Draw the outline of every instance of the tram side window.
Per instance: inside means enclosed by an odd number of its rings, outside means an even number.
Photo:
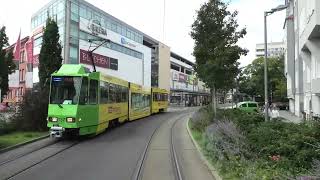
[[[164,94],[161,93],[160,96],[160,101],[164,101]]]
[[[109,87],[109,103],[115,103],[116,102],[115,91],[115,85],[114,84],[110,84]]]
[[[82,83],[80,94],[79,105],[84,105],[88,103],[88,80],[85,76],[84,78],[83,76]]]
[[[156,93],[153,93],[153,101],[156,101],[156,97],[157,97]]]
[[[121,94],[122,90],[122,87],[117,85],[116,86],[116,99],[117,97],[116,102],[118,103],[122,102],[122,97],[121,99],[122,93]]]
[[[122,87],[122,102],[127,102],[128,96],[128,88],[126,87]]]
[[[109,88],[109,84],[106,82],[102,82],[101,80],[100,85],[100,104],[107,104],[108,102]]]
[[[150,97],[152,96],[148,95],[145,95],[146,99],[145,98],[145,103],[146,103],[145,107],[149,107],[150,105]]]
[[[132,93],[131,96],[131,105],[132,107],[130,108],[134,109],[138,108],[138,99],[139,95],[135,93]]]
[[[97,100],[98,98],[97,94],[98,88],[98,81],[96,80],[90,80],[90,84],[89,95],[89,104],[97,104]]]

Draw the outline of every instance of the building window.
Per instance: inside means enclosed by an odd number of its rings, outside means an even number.
[[[71,3],[71,12],[77,15],[79,14],[79,6],[77,4],[73,3]]]
[[[82,5],[80,5],[80,17],[86,18],[86,6]]]
[[[78,35],[79,31],[78,26],[72,23],[71,24],[70,31],[70,35],[73,37],[78,38]]]
[[[185,73],[183,72],[185,72],[185,68],[181,66],[181,72]]]
[[[86,18],[90,20],[92,17],[92,13],[91,9],[87,7],[86,10]]]
[[[191,71],[187,69],[186,70],[185,72],[187,73],[185,74],[192,75],[192,71]]]
[[[176,65],[172,64],[171,65],[171,69],[178,71],[180,71],[180,67]]]
[[[38,38],[34,40],[34,47],[36,47],[41,46],[43,39],[42,35],[41,37],[38,37]]]
[[[24,81],[24,69],[22,69],[21,72],[21,81]]]
[[[70,64],[78,64],[78,48],[71,46],[70,47]]]

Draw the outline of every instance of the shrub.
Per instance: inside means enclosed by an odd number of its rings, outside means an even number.
[[[313,175],[320,178],[320,160],[314,160],[312,164],[312,167]]]
[[[202,108],[198,111],[194,113],[190,120],[190,124],[192,129],[202,132],[206,130],[204,129],[211,124],[213,119],[213,115],[212,110],[210,106],[207,107],[203,108]]]
[[[2,120],[0,116],[0,135],[3,135],[11,132],[15,129],[14,128],[11,123],[7,123],[3,118]]]
[[[203,146],[206,153],[214,162],[218,162],[221,174],[226,174],[225,179],[231,179],[244,178],[247,179],[287,179],[292,176],[296,178],[289,179],[308,179],[320,176],[320,125],[316,122],[305,124],[297,124],[284,122],[279,119],[265,122],[263,116],[257,113],[251,114],[238,110],[218,110],[216,119],[213,118],[211,109],[206,108],[196,113],[191,120],[194,129],[203,131]]]
[[[320,159],[320,153],[315,150],[317,149],[311,145],[318,143],[317,142],[320,137],[317,129],[309,127],[303,124],[297,124],[281,122],[273,121],[275,122],[264,122],[259,124],[259,126],[252,130],[252,132],[247,135],[248,140],[250,144],[252,151],[258,154],[260,158],[263,158],[267,160],[270,159],[270,156],[278,155],[282,158],[277,162],[273,162],[272,165],[280,167],[290,171],[299,173],[311,168],[311,163],[313,159]]]
[[[221,119],[222,118],[230,120],[234,122],[240,129],[242,131],[245,133],[248,133],[259,124],[259,123],[264,122],[264,117],[257,113],[249,113],[242,111],[238,109],[228,109],[230,110],[225,110],[220,113],[222,117],[218,117]]]
[[[246,140],[245,138],[237,127],[233,122],[229,121],[217,121],[209,126],[206,130],[205,135],[205,140],[206,138],[205,145],[206,151],[212,155],[210,156],[215,156],[216,159],[225,159],[230,160],[235,159],[239,159],[248,155],[247,148]]]
[[[42,131],[47,130],[46,123],[47,114],[48,108],[48,99],[49,99],[47,90],[43,90],[39,91],[30,92],[32,91],[26,91],[23,100],[19,106],[19,108],[18,113],[14,116],[12,118],[12,122],[17,130],[26,131]]]

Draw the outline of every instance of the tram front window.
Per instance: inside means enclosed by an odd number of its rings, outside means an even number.
[[[52,77],[51,86],[50,100],[50,104],[78,104],[79,94],[80,96],[81,81],[81,77]]]

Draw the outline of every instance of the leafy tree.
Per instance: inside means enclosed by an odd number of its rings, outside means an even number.
[[[4,25],[0,30],[0,81],[1,97],[3,97],[3,95],[6,95],[9,89],[8,83],[9,79],[8,76],[13,73],[16,68],[16,66],[13,61],[13,56],[12,49],[8,49],[9,44],[8,42],[8,38],[6,34],[6,28]],[[0,103],[2,100],[3,99],[0,99]]]
[[[46,25],[45,31],[44,31],[42,47],[40,51],[39,60],[39,75],[40,83],[34,87],[32,91],[27,91],[22,102],[20,103],[20,107],[18,112],[12,121],[16,129],[21,130],[35,130],[39,131],[43,130],[47,130],[46,124],[46,120],[48,109],[49,84],[50,80],[51,74],[60,68],[62,63],[62,58],[61,56],[62,48],[59,42],[59,36],[58,27],[55,21],[49,18],[48,19]]]
[[[264,98],[264,57],[256,59],[244,69],[242,78],[240,82],[240,92],[245,93],[251,96],[259,95]],[[286,79],[284,73],[284,56],[279,58],[268,58],[268,81],[269,79],[268,86],[269,94],[275,101],[279,101],[286,97]]]
[[[232,88],[236,77],[239,72],[239,64],[237,61],[241,55],[247,55],[247,50],[240,47],[236,44],[240,38],[243,38],[246,34],[246,29],[242,29],[238,30],[239,26],[236,19],[238,13],[237,11],[231,12],[227,9],[227,4],[219,0],[208,0],[210,1],[202,5],[199,11],[197,11],[197,18],[192,26],[191,36],[195,41],[195,45],[193,53],[196,59],[196,64],[195,69],[200,79],[205,82],[208,87],[211,88],[212,104],[215,113],[216,115],[216,94],[217,90],[223,90]]]
[[[40,51],[39,60],[39,74],[40,86],[43,88],[48,88],[49,86],[49,81],[52,73],[59,69],[61,66],[62,62],[62,58],[61,54],[62,50],[62,47],[59,42],[59,30],[57,24],[53,19],[49,18],[48,19],[46,25],[45,31],[44,31],[42,47]]]

